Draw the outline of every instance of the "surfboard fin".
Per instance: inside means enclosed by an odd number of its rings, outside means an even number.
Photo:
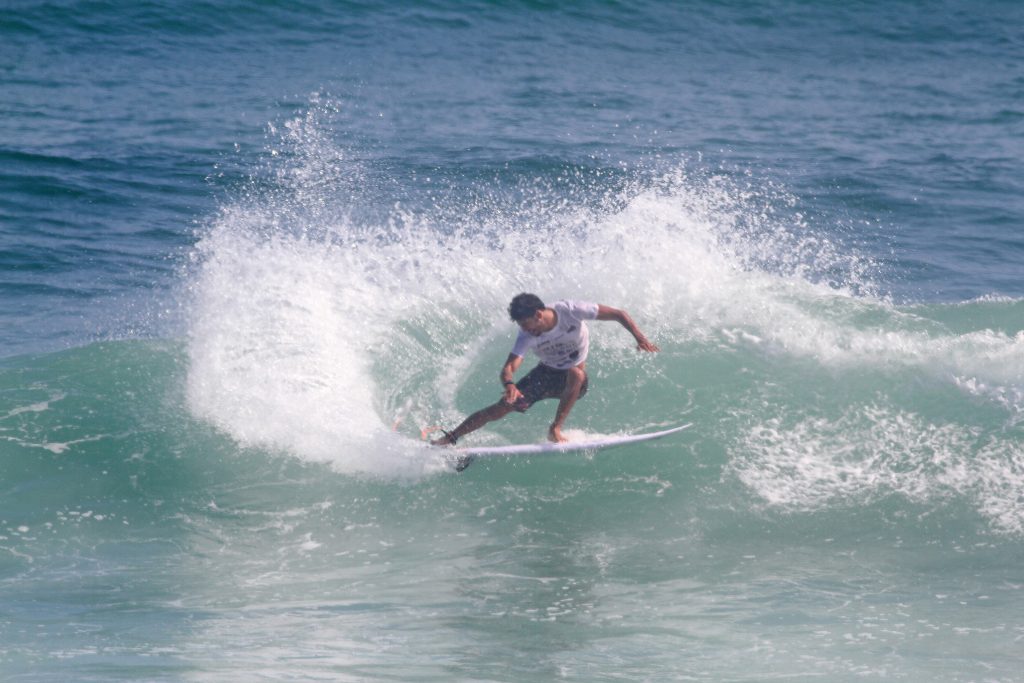
[[[453,459],[453,466],[456,472],[463,472],[475,460],[475,456],[469,455],[462,455]]]

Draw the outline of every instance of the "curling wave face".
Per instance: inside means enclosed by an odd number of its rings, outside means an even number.
[[[1023,304],[1011,299],[923,305],[896,304],[877,292],[878,265],[802,218],[785,192],[727,176],[679,169],[630,177],[553,168],[551,177],[447,198],[417,212],[397,205],[369,219],[349,209],[367,173],[322,139],[315,115],[290,121],[283,141],[294,149],[275,171],[275,190],[254,192],[220,211],[196,249],[189,348],[188,399],[191,410],[243,444],[272,448],[343,471],[415,478],[441,467],[415,446],[420,427],[453,422],[495,397],[494,373],[506,354],[515,330],[503,313],[510,295],[528,289],[548,298],[588,298],[628,308],[664,349],[656,358],[632,353],[628,337],[613,329],[598,329],[591,371],[598,391],[574,412],[575,426],[592,431],[632,430],[677,420],[683,410],[721,449],[727,472],[766,504],[803,508],[898,495],[914,499],[962,496],[1001,529],[1022,530],[1016,497],[1024,374],[1024,334],[1013,326]],[[481,440],[541,439],[545,418],[538,414],[496,425]]]

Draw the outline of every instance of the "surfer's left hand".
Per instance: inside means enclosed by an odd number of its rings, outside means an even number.
[[[649,353],[659,352],[660,348],[645,338],[640,338],[642,339],[638,339],[637,348],[640,351],[651,352]]]

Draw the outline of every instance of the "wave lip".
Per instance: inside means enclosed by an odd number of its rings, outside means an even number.
[[[993,437],[993,429],[1013,429],[1024,407],[1024,334],[1012,324],[1019,302],[994,300],[948,306],[899,306],[878,293],[877,264],[801,216],[797,199],[770,184],[760,188],[747,179],[681,168],[665,172],[608,173],[531,170],[532,177],[492,175],[485,186],[451,184],[424,205],[395,205],[384,214],[364,208],[381,204],[373,171],[334,143],[323,127],[339,105],[315,95],[310,111],[273,129],[269,165],[241,198],[218,213],[195,249],[195,269],[188,275],[191,294],[188,399],[193,412],[248,446],[270,447],[345,470],[399,476],[424,469],[415,441],[421,426],[452,423],[493,398],[493,374],[506,355],[514,329],[504,315],[508,299],[518,291],[534,291],[546,298],[585,298],[627,308],[665,350],[647,366],[630,353],[629,337],[611,331],[594,336],[617,394],[644,396],[640,383],[688,388],[700,357],[743,368],[747,376],[711,377],[707,404],[737,405],[735,380],[741,396],[775,384],[793,390],[786,400],[797,421],[772,427],[776,405],[747,405],[735,413],[738,426],[762,425],[748,443],[740,439],[736,467],[768,501],[779,494],[756,478],[787,485],[771,469],[804,451],[803,440],[823,449],[823,467],[835,469],[843,453],[826,448],[829,420],[881,443],[882,422],[873,405],[911,416],[925,442],[934,429],[973,429],[972,422],[948,418],[979,402],[1000,414],[985,416],[978,439]],[[672,417],[663,412],[673,398],[639,406],[624,424],[609,402],[592,401],[592,419],[622,429]],[[917,395],[901,406],[903,385],[937,387],[945,406],[938,411],[918,409],[930,400]],[[819,416],[805,404],[816,386],[835,387],[834,395],[847,397]],[[741,452],[766,453],[765,473],[758,476]],[[815,478],[799,457],[788,465],[797,482]],[[807,489],[826,500],[846,491],[837,485]]]

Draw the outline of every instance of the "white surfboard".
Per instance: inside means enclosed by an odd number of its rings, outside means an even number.
[[[582,451],[595,451],[662,438],[679,432],[691,427],[692,423],[654,432],[630,435],[604,436],[557,443],[551,442],[502,446],[486,446],[450,449],[446,456],[460,472],[475,459],[482,457],[546,454],[552,454]]]

